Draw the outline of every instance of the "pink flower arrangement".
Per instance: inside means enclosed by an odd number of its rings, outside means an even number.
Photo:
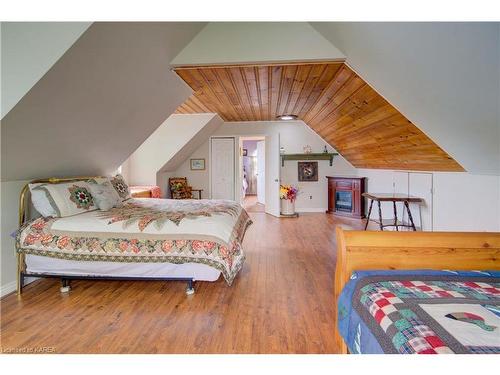
[[[299,191],[299,189],[291,185],[280,185],[280,199],[284,199],[289,200],[293,203],[296,199]]]

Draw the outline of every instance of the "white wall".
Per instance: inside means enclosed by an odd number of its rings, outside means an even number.
[[[0,182],[0,196],[1,210],[0,221],[1,231],[0,254],[1,276],[1,296],[2,296],[15,290],[16,282],[15,282],[17,266],[15,248],[15,240],[9,235],[13,232],[18,229],[18,213],[19,195],[22,188],[29,181],[16,181],[12,182]]]
[[[247,149],[248,154],[246,155],[251,156],[256,156],[257,144],[257,142],[260,140],[243,140],[242,145],[244,149]]]
[[[175,74],[169,71],[169,62],[204,25],[200,23],[94,23],[72,46],[69,30],[62,25],[58,32],[68,31],[68,35],[32,37],[33,26],[27,23],[16,26],[14,34],[4,34],[4,24],[2,24],[2,78],[27,74],[9,86],[2,82],[2,99],[24,96],[1,120],[1,162],[2,166],[1,199],[1,293],[11,290],[15,284],[16,265],[13,240],[8,235],[18,227],[18,205],[19,193],[26,180],[59,176],[90,175],[112,173],[135,148],[189,96],[190,90]],[[26,38],[46,49],[47,54],[38,55],[38,47],[26,52],[23,47],[31,48],[30,42],[20,46]],[[67,52],[61,47],[65,39],[71,45]],[[49,29],[51,24],[57,30],[58,22],[43,25]],[[15,50],[5,61],[7,50]],[[25,26],[26,32],[19,31]]]
[[[333,166],[330,168],[329,161],[323,160],[318,161],[318,182],[298,182],[298,161],[285,161],[285,166],[281,168],[281,180],[282,184],[291,184],[299,188],[299,194],[295,204],[297,212],[325,212],[328,207],[328,188],[326,176],[331,176],[356,175],[356,169],[340,155],[334,158]],[[293,127],[283,126],[280,130],[280,140],[281,146],[285,148],[285,153],[303,153],[303,146],[310,145],[313,152],[322,152],[326,144],[328,152],[337,152],[311,129],[302,122],[302,126]]]
[[[208,136],[199,148],[197,149],[182,162],[178,168],[170,172],[161,173],[158,179],[161,183],[162,191],[166,197],[170,197],[167,191],[168,177],[187,177],[189,185],[194,189],[202,189],[202,199],[209,199],[209,191],[210,187],[209,182],[209,143]],[[190,159],[196,159],[205,159],[206,169],[202,171],[200,170],[192,171],[190,168]]]
[[[434,230],[439,231],[446,231],[450,230],[459,231],[498,231],[500,226],[500,205],[499,201],[500,197],[500,179],[496,176],[470,174],[466,173],[452,174],[454,173],[434,173]]]
[[[70,47],[90,25],[90,22],[1,22],[1,78],[2,84],[1,107],[1,117],[11,110],[15,105]]]
[[[203,140],[219,126],[223,123],[216,114],[203,114],[181,115],[174,114],[167,118],[164,123],[157,128],[139,147],[127,160],[122,167],[126,171],[123,176],[126,176],[128,183],[132,185],[155,185],[159,183],[157,179],[157,173],[161,171],[168,171],[174,169],[166,167],[167,164],[180,153],[184,160],[189,153],[185,154],[185,148],[189,148],[195,146],[191,149],[196,149]],[[208,134],[202,131],[207,126],[210,128]]]
[[[203,64],[261,62],[319,60],[330,60],[343,59],[344,55],[306,22],[211,22],[172,60],[171,65],[190,65]]]
[[[252,136],[279,136],[281,146],[285,148],[285,153],[302,153],[304,145],[310,145],[314,152],[322,152],[325,144],[330,152],[336,152],[313,131],[301,121],[280,122],[276,121],[264,122],[225,122],[212,136],[236,136],[239,144],[239,137]],[[297,212],[324,212],[327,208],[327,186],[326,175],[356,175],[356,171],[343,157],[339,156],[334,159],[333,167],[330,167],[328,161],[318,161],[319,167],[319,182],[298,182],[297,161],[285,161],[285,167],[280,168],[281,178],[281,184],[293,184],[299,187],[300,191],[296,204]],[[195,188],[201,188],[205,190],[204,197],[208,197],[210,168],[208,161],[209,148],[208,140],[188,158],[206,158],[208,168],[204,171],[189,171],[189,160],[171,174],[177,176],[186,176],[191,185]],[[266,174],[266,186],[272,183]],[[239,185],[237,191],[241,191]]]
[[[433,172],[433,211],[432,218],[434,231],[498,231],[500,227],[500,179],[496,176],[465,173],[455,173]],[[357,169],[358,176],[367,177],[367,192],[390,193],[394,192],[393,187],[393,181],[397,178],[394,171],[386,170]],[[393,217],[392,206],[382,203],[384,220]],[[377,208],[374,203],[372,214],[372,218],[378,218]],[[412,205],[412,213],[415,217],[418,207]],[[368,212],[368,204],[365,208]]]
[[[497,108],[498,112],[498,124],[499,128],[498,137],[498,144],[500,148],[500,78],[498,84],[498,89],[499,93],[498,100]],[[499,202],[498,209],[500,213],[500,188],[499,190],[499,194],[498,201]],[[498,29],[499,41],[500,39],[500,23],[498,23]],[[500,77],[500,62],[498,65],[498,77]],[[500,49],[499,47],[498,54],[498,61],[500,61]],[[498,159],[498,163],[500,166],[500,153],[499,151]],[[500,221],[499,219],[499,225],[498,230],[500,233]],[[500,186],[500,174],[498,178],[499,180],[498,182]]]
[[[135,149],[191,94],[191,90],[169,67],[169,62],[204,25],[199,23],[177,22],[95,22],[88,29],[29,91],[10,112],[2,118],[1,129],[2,136],[1,173],[2,181],[9,181],[58,176],[109,174],[116,170]]]
[[[500,36],[498,23],[399,23],[328,22],[311,24],[344,53],[348,64],[394,106],[464,167],[468,172],[500,175],[500,115],[498,111],[500,92]]]

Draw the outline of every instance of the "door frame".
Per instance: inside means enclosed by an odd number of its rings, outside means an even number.
[[[257,201],[262,204],[266,205],[266,192],[267,188],[266,171],[266,142],[265,138],[261,140],[258,140],[256,145],[257,149],[257,166],[262,165],[262,160],[263,158],[264,173],[261,173],[261,170],[258,168],[259,173],[257,177]],[[262,143],[263,149],[260,151],[264,151],[262,156],[259,152],[259,143]],[[259,187],[259,180],[263,185],[261,190]],[[259,198],[259,196],[264,198],[262,203]]]
[[[243,141],[248,141],[252,140],[259,141],[263,141],[266,146],[268,139],[268,135],[251,135],[247,136],[243,135],[239,135],[235,137],[239,138],[238,139],[238,154],[239,156],[237,166],[238,175],[236,179],[236,187],[240,193],[242,188],[241,182],[242,182],[243,158]],[[265,190],[267,187],[267,180],[265,176]],[[265,159],[265,160],[267,164],[267,159]],[[241,199],[241,193],[239,198]]]
[[[209,199],[212,199],[212,175],[213,171],[212,164],[212,139],[232,139],[234,147],[233,154],[234,155],[233,160],[233,198],[234,200],[237,192],[236,187],[237,178],[236,171],[236,155],[237,147],[236,136],[210,136],[209,139],[209,174],[208,172],[209,178]]]
[[[241,179],[242,167],[243,163],[242,158],[242,147],[241,139],[261,139],[265,140],[266,144],[266,209],[265,213],[279,218],[279,203],[277,208],[278,212],[275,214],[269,211],[268,199],[272,199],[267,192],[267,187],[274,178],[269,178],[270,170],[267,164],[271,160],[267,158],[267,148],[271,146],[271,138],[275,135],[267,133],[260,133],[258,134],[252,134],[248,135],[244,134],[215,135],[209,137],[210,144],[209,149],[209,159],[210,161],[212,156],[211,141],[212,138],[231,138],[235,139],[235,163],[234,161],[235,169],[234,175],[235,181],[235,197],[237,193],[239,198],[234,200],[239,203],[241,200],[241,187],[242,183]],[[281,168],[278,168],[278,174],[277,179],[278,184],[275,192],[276,196],[274,197],[279,200],[279,184],[281,180]],[[280,167],[279,156],[280,135],[278,131],[277,135],[278,148],[275,150],[276,152],[278,167]],[[211,176],[211,171],[209,174],[209,196],[212,200],[212,193],[211,189],[212,185]],[[212,168],[210,164],[208,168]]]

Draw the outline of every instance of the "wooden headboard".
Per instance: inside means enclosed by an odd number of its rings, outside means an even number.
[[[335,277],[335,305],[337,305],[338,296],[354,271],[367,270],[408,270],[412,269],[457,270],[500,270],[500,233],[482,232],[386,232],[364,231],[345,231],[337,226],[337,261]],[[335,333],[337,345],[342,353],[347,353],[347,348],[337,329]]]

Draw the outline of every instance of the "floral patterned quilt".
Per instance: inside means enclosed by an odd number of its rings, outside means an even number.
[[[352,353],[446,354],[455,353],[481,354],[500,353],[500,276],[498,272],[416,271],[412,274],[399,271],[366,271],[356,273],[344,289],[338,301],[339,311],[339,328],[342,335]]]
[[[246,211],[234,201],[216,200],[178,200],[145,198],[127,200],[123,206],[106,212],[94,211],[61,218],[39,218],[24,225],[17,233],[16,242],[17,252],[73,260],[127,262],[166,262],[178,264],[185,263],[201,263],[219,269],[230,286],[242,266],[245,258],[241,244],[248,226],[252,223]]]

